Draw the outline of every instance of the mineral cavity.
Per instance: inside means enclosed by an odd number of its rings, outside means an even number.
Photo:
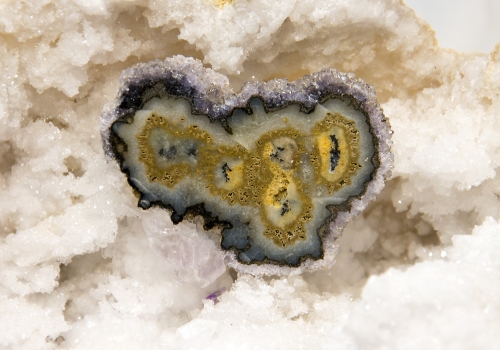
[[[389,129],[370,87],[362,82],[328,69],[291,83],[281,80],[265,83],[246,84],[238,95],[226,92],[212,80],[221,76],[204,68],[195,60],[177,57],[163,62],[152,62],[125,73],[125,84],[114,107],[103,114],[103,140],[108,155],[116,159],[139,198],[139,206],[146,209],[156,205],[168,209],[175,223],[203,215],[205,229],[218,228],[221,233],[221,248],[233,252],[239,263],[298,266],[308,259],[315,260],[325,257],[324,240],[338,235],[345,221],[338,213],[351,213],[352,202],[371,199],[381,187],[369,188],[374,179],[383,180],[388,165],[381,168],[381,152],[388,154]],[[329,226],[339,218],[336,229]]]

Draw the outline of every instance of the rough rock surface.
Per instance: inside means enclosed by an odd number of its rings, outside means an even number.
[[[491,54],[461,53],[438,48],[432,29],[399,0],[314,1],[214,0],[183,1],[41,0],[0,2],[0,329],[0,347],[26,349],[78,348],[201,348],[205,349],[374,348],[499,348],[500,311],[499,304],[500,228],[500,146],[500,45]],[[189,261],[192,245],[180,243],[186,250],[163,259],[152,253],[148,240],[148,222],[116,166],[105,162],[99,134],[99,115],[105,103],[115,98],[121,71],[139,62],[178,55],[195,57],[227,76],[235,90],[245,81],[285,78],[292,80],[326,67],[352,73],[375,86],[380,103],[394,130],[392,150],[396,159],[392,178],[380,196],[343,231],[336,263],[331,269],[285,278],[258,278],[234,274],[230,269],[208,284],[193,266],[216,269],[220,261]],[[212,244],[192,226],[188,236],[203,247]],[[204,298],[225,287],[217,304]],[[179,239],[178,233],[172,231],[171,240]]]

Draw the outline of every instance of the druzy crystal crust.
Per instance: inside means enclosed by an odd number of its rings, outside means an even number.
[[[116,159],[139,199],[139,206],[144,209],[159,205],[168,210],[174,223],[202,215],[206,231],[215,228],[220,234],[220,247],[225,252],[226,262],[237,270],[258,274],[279,274],[297,270],[312,270],[333,264],[335,241],[348,221],[362,210],[382,189],[392,163],[390,148],[390,128],[377,101],[373,87],[349,74],[326,69],[293,82],[281,79],[265,82],[245,83],[239,93],[232,93],[226,77],[204,67],[199,60],[177,56],[166,60],[137,65],[123,72],[118,98],[106,106],[101,118],[101,131],[105,152],[109,159]]]

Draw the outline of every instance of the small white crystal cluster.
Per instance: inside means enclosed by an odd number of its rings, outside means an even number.
[[[429,27],[398,0],[300,1],[234,0],[218,7],[215,1],[96,0],[88,1],[1,1],[0,5],[0,330],[0,347],[22,349],[93,348],[306,349],[415,348],[500,349],[500,274],[500,175],[500,45],[490,54],[462,54],[439,48]],[[326,67],[353,73],[375,87],[379,101],[394,130],[392,151],[395,157],[393,176],[379,198],[349,224],[340,239],[336,265],[329,269],[285,278],[237,276],[227,270],[213,282],[220,260],[207,251],[209,258],[178,265],[173,245],[168,246],[166,261],[152,252],[144,229],[146,212],[136,208],[136,200],[115,164],[105,162],[99,132],[99,115],[104,105],[116,97],[120,72],[134,64],[179,55],[196,57],[229,77],[229,84],[236,90],[245,81],[264,81],[279,77],[292,80]],[[179,282],[184,267],[206,264],[206,274],[191,270],[193,282]],[[210,236],[195,236],[195,229],[185,233],[208,248]],[[217,304],[205,297],[226,287]],[[179,236],[167,227],[167,245]]]

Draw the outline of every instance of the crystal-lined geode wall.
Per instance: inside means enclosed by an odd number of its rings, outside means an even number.
[[[109,160],[116,160],[138,198],[138,206],[146,210],[155,205],[167,209],[174,225],[186,220],[203,220],[203,229],[212,231],[231,268],[255,275],[286,275],[331,267],[337,248],[335,243],[345,225],[380,193],[393,165],[390,150],[390,127],[376,99],[374,88],[353,75],[326,69],[293,82],[275,79],[265,83],[247,82],[236,95],[225,85],[216,85],[222,79],[213,71],[204,67],[200,61],[178,55],[162,62],[158,60],[135,66],[123,72],[117,99],[106,105],[100,119],[104,151]]]
[[[80,1],[1,2],[0,7],[0,124],[0,272],[1,346],[8,348],[210,348],[332,348],[395,347],[399,344],[432,347],[426,340],[432,338],[437,347],[498,348],[498,280],[499,158],[498,147],[499,81],[498,47],[492,54],[462,53],[440,49],[429,26],[399,1],[234,1],[223,4],[206,1]],[[352,73],[375,87],[382,109],[391,122],[394,159],[393,175],[379,197],[344,230],[332,269],[283,278],[256,278],[225,270],[223,258],[217,254],[217,245],[197,222],[175,226],[156,209],[146,211],[136,208],[137,202],[117,166],[104,160],[98,120],[104,104],[116,98],[121,71],[138,63],[179,55],[196,58],[225,76],[220,83],[238,92],[244,81],[266,81],[277,78],[294,80],[327,67]],[[217,305],[204,298],[219,294]]]

